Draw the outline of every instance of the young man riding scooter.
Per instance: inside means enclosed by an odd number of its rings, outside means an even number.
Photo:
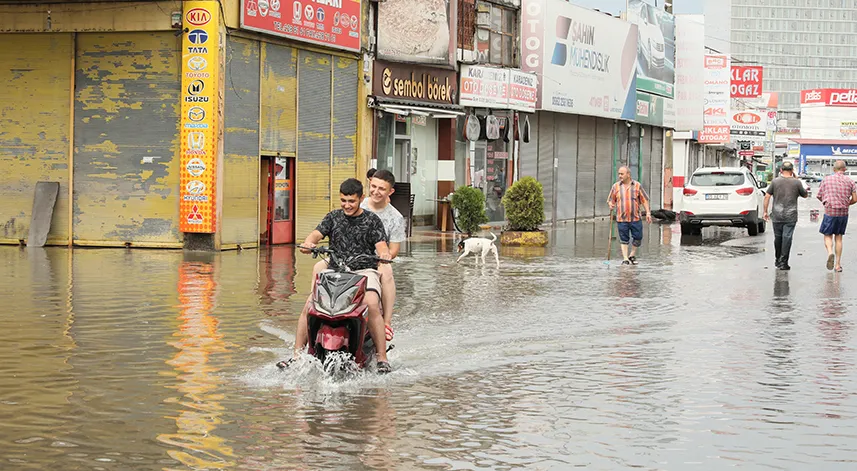
[[[330,248],[343,258],[359,255],[377,256],[389,260],[390,256],[385,228],[380,218],[370,211],[366,211],[360,207],[363,197],[363,185],[359,180],[351,178],[343,182],[340,187],[340,199],[341,209],[328,213],[315,230],[308,236],[300,247],[301,252],[309,254],[324,237],[328,237],[330,241]],[[348,268],[367,277],[367,289],[365,297],[369,312],[368,325],[370,335],[376,348],[377,360],[377,372],[382,373],[389,373],[391,368],[386,355],[386,341],[384,320],[380,307],[381,284],[377,261],[366,259],[356,262]],[[295,341],[295,357],[301,353],[307,344],[307,306],[312,298],[311,294],[300,316]],[[278,368],[287,368],[294,358],[277,363]]]

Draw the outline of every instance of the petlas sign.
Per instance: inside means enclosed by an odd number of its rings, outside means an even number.
[[[801,92],[801,106],[822,106],[845,107],[857,107],[857,89],[814,89],[810,90],[805,90]]]

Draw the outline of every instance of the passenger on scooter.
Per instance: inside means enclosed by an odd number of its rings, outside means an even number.
[[[363,199],[363,185],[359,180],[351,178],[343,182],[340,187],[340,199],[341,209],[328,213],[318,226],[305,240],[301,247],[301,252],[306,253],[325,237],[329,238],[331,248],[343,259],[359,255],[377,256],[383,259],[389,259],[390,255],[386,232],[380,218],[370,211],[363,210],[360,206]],[[391,371],[386,354],[386,341],[384,320],[380,307],[381,284],[377,261],[366,259],[355,262],[349,268],[356,272],[367,277],[367,291],[364,298],[369,310],[368,326],[370,335],[376,348],[378,373],[387,373]],[[311,294],[301,313],[295,339],[295,358],[303,351],[307,343],[307,307],[312,298]],[[286,367],[292,360],[278,363],[279,367]]]

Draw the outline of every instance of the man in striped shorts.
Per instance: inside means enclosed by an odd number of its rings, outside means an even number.
[[[618,231],[623,257],[623,265],[636,265],[636,252],[642,241],[643,235],[643,228],[640,210],[640,205],[643,205],[646,211],[646,217],[647,223],[651,224],[652,219],[648,196],[640,183],[631,179],[630,169],[624,166],[618,170],[618,182],[613,185],[607,201],[611,211],[615,211]],[[632,246],[629,254],[629,244]]]
[[[825,210],[824,217],[819,230],[824,236],[824,240],[828,255],[827,264],[827,269],[842,272],[841,260],[843,247],[843,239],[848,221],[849,207],[857,202],[857,187],[852,179],[845,174],[847,168],[845,162],[841,160],[834,163],[834,174],[824,177],[817,193],[817,198],[823,203]],[[835,257],[834,254],[834,242],[835,244]]]

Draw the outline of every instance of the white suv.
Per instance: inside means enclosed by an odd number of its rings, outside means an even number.
[[[683,192],[682,210],[679,216],[682,235],[700,235],[702,227],[721,226],[746,227],[751,237],[765,231],[765,222],[762,217],[763,213],[764,189],[768,184],[758,182],[751,172],[742,167],[732,167],[730,168],[700,168],[695,171]]]

